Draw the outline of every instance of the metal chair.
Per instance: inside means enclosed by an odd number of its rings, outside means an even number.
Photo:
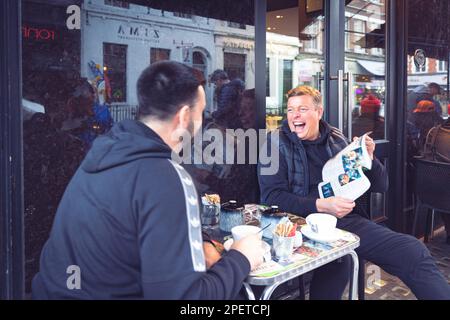
[[[427,208],[427,216],[425,228],[425,235],[424,242],[428,242],[430,210],[431,210],[431,232],[433,229],[435,210],[446,214],[450,214],[450,163],[447,163],[432,161],[417,157],[414,163],[415,167],[414,172],[414,193],[416,201],[416,205],[414,217],[413,230],[413,235],[416,235],[417,225],[421,208],[423,207]]]

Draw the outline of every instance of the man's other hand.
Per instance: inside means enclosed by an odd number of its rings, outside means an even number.
[[[340,197],[328,197],[330,198],[320,199],[316,199],[316,205],[318,212],[329,213],[334,215],[338,218],[342,218],[351,212],[355,206],[355,202],[352,200]]]
[[[207,269],[211,268],[219,259],[220,261],[221,256],[220,254],[214,246],[214,245],[209,242],[205,242],[207,241],[203,242],[203,247],[206,263],[206,265]]]
[[[252,270],[259,266],[263,261],[264,252],[262,240],[260,235],[251,235],[243,238],[233,243],[230,249],[234,249],[242,253],[249,261]]]
[[[368,153],[372,161],[374,158],[374,154],[376,145],[373,139],[371,138],[367,135],[365,141],[366,146],[367,150]],[[357,137],[354,137],[353,140],[354,141],[360,138]]]

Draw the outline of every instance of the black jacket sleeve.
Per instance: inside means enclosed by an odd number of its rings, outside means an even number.
[[[189,226],[194,222],[188,220],[186,209],[186,202],[181,181],[173,167],[162,164],[159,168],[154,165],[150,173],[142,173],[141,177],[145,192],[140,198],[138,217],[139,235],[138,239],[140,256],[141,278],[141,283],[144,299],[183,299],[202,300],[219,299],[224,300],[236,298],[242,286],[243,282],[250,272],[250,264],[247,258],[238,251],[232,250],[224,255],[214,266],[207,271],[200,266],[194,264],[192,252],[202,244],[191,241],[190,233],[195,231]],[[151,184],[147,182],[152,179],[159,182]]]
[[[371,182],[371,186],[369,190],[369,192],[377,192],[382,193],[387,191],[388,189],[388,174],[386,169],[382,163],[375,157],[372,163],[372,169],[366,172],[365,173],[367,177],[370,181]]]
[[[236,250],[230,250],[215,264],[206,272],[202,273],[188,272],[166,281],[153,283],[143,283],[143,288],[144,298],[149,299],[176,299],[199,300],[226,300],[235,299],[242,287],[243,282],[250,272],[250,265],[246,257]]]

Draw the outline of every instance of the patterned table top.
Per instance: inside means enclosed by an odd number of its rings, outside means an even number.
[[[351,233],[342,230],[338,230],[341,235],[338,240],[325,244],[313,241],[305,237],[302,246],[295,250],[290,261],[286,263],[279,263],[272,260],[264,263],[251,272],[246,282],[255,285],[270,285],[281,281],[282,282],[308,272],[348,254],[358,247],[360,242],[359,237]]]
[[[264,263],[250,273],[245,282],[255,285],[271,285],[279,282],[283,282],[308,272],[348,254],[358,247],[360,243],[359,237],[349,232],[342,230],[337,230],[341,235],[338,240],[325,244],[313,241],[304,236],[302,246],[296,249],[291,259],[288,263],[279,263],[272,260]],[[212,238],[218,239],[220,243],[230,237],[230,233],[226,233],[219,230],[217,226],[206,231]],[[298,225],[298,230],[306,223],[305,219],[296,215],[288,214],[290,220]],[[245,217],[245,224],[258,225],[259,221]]]

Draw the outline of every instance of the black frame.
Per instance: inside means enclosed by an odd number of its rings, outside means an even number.
[[[406,219],[402,213],[406,196],[403,184],[406,170],[404,166],[405,161],[405,149],[404,138],[406,114],[404,108],[394,107],[404,105],[406,93],[406,31],[405,24],[407,16],[406,0],[386,0],[386,33],[385,38],[386,48],[386,100],[387,118],[386,139],[377,141],[376,157],[385,161],[390,177],[390,186],[389,191],[385,193],[385,216],[375,222],[386,222],[392,228],[398,231],[405,231]],[[325,0],[325,16],[327,21],[325,35],[326,41],[324,45],[326,57],[325,77],[325,99],[327,103],[325,110],[325,119],[331,124],[338,127],[338,91],[337,74],[338,70],[344,70],[345,62],[345,8],[349,1],[345,0]],[[327,48],[334,48],[328,51]]]
[[[345,49],[344,45],[345,41],[345,22],[340,18],[345,16],[345,0],[325,0],[324,7],[326,24],[324,49],[325,55],[325,64],[324,79],[325,87],[324,98],[327,105],[324,114],[324,118],[333,126],[338,127],[338,87],[337,74],[339,69],[344,70],[345,53]],[[332,52],[328,48],[333,48]]]
[[[1,135],[0,143],[1,149],[0,168],[0,299],[22,299],[24,292],[24,229],[23,206],[23,170],[22,149],[21,66],[21,1],[13,0],[2,0],[0,4],[1,35],[0,40],[1,57],[0,64],[0,121]]]
[[[388,165],[390,184],[387,203],[390,221],[389,222],[390,227],[399,232],[406,232],[406,217],[404,214],[404,209],[406,202],[406,187],[404,186],[406,175],[406,145],[405,141],[406,121],[406,108],[394,106],[406,106],[407,80],[407,46],[408,32],[407,28],[408,14],[408,4],[406,0],[388,0],[388,14],[387,37],[389,64],[388,62],[387,79],[389,80],[387,84],[389,109],[388,136],[390,139]]]
[[[255,27],[255,82],[256,108],[256,123],[257,129],[265,129],[266,125],[265,118],[266,120],[266,20],[267,0],[255,0],[255,21],[254,19]]]
[[[24,230],[23,207],[23,183],[21,83],[21,1],[13,0],[2,0],[0,4],[1,33],[0,46],[2,53],[0,63],[0,151],[0,299],[24,299]],[[405,146],[404,142],[405,122],[405,109],[393,106],[403,106],[406,99],[406,54],[407,28],[404,24],[407,20],[407,0],[387,0],[387,75],[387,97],[389,120],[387,130],[389,139],[389,143],[379,145],[378,152],[388,158],[388,169],[391,180],[387,201],[390,226],[399,231],[405,231],[406,218],[403,213],[405,201]],[[345,0],[325,0],[324,6],[327,21],[325,53],[328,62],[325,74],[327,93],[327,101],[329,105],[336,105],[337,83],[329,77],[344,64],[344,50],[337,54],[331,54],[327,48],[344,44],[344,22],[338,20],[345,12]],[[266,0],[255,0],[255,80],[257,111],[257,126],[261,129],[265,128],[266,65]],[[327,107],[328,118],[331,123],[337,124],[337,114]],[[339,37],[331,37],[331,30],[342,30]],[[330,12],[339,12],[339,14],[330,15]]]

